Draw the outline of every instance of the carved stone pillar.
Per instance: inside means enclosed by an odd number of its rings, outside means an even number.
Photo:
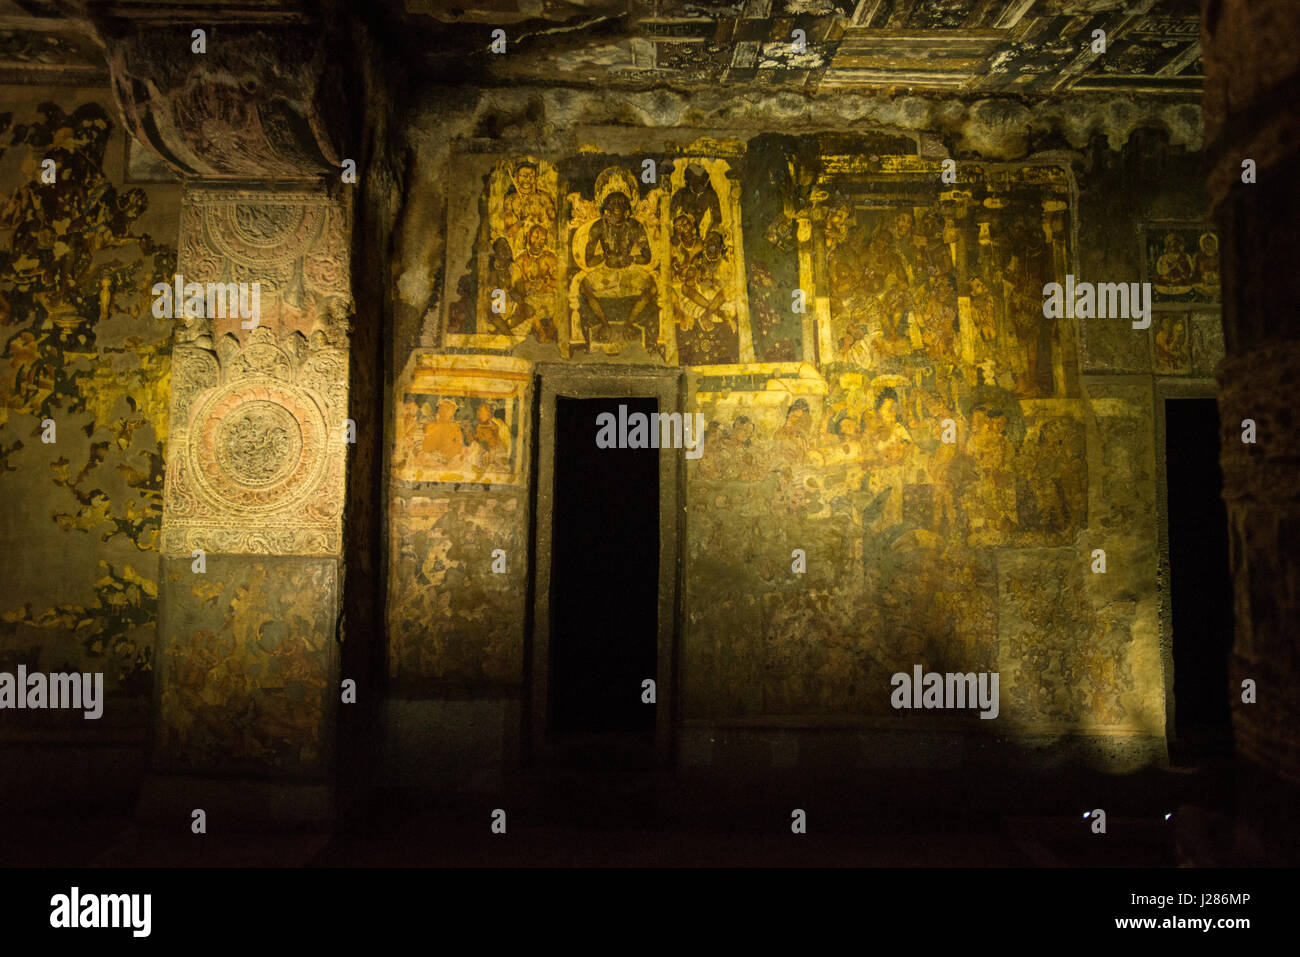
[[[1296,431],[1300,397],[1300,240],[1294,228],[1294,212],[1300,197],[1300,50],[1293,41],[1300,28],[1300,5],[1290,0],[1204,0],[1202,44],[1207,76],[1204,105],[1211,166],[1209,185],[1221,235],[1225,358],[1219,370],[1224,496],[1228,508],[1236,624],[1232,665],[1234,733],[1242,774],[1238,795],[1240,813],[1260,847],[1282,860],[1297,847],[1294,815],[1300,783],[1300,437]],[[1242,702],[1242,680],[1257,682],[1257,704]],[[1243,419],[1256,421],[1256,444],[1243,443]],[[1242,182],[1246,160],[1254,161],[1254,183]]]
[[[343,109],[323,29],[289,6],[272,4],[238,18],[177,23],[174,8],[157,14],[151,4],[118,4],[100,21],[117,98],[129,130],[186,178],[177,270],[184,284],[239,284],[260,307],[255,321],[205,299],[202,315],[186,317],[177,301],[162,526],[162,571],[150,775],[141,798],[142,815],[172,817],[200,807],[227,820],[319,819],[333,815],[344,555],[343,519],[348,445],[351,202],[336,174],[335,130],[325,107]],[[204,29],[206,53],[192,52],[192,29]]]
[[[170,775],[242,774],[266,781],[290,777],[316,785],[285,808],[327,815],[335,707],[339,700],[337,623],[340,602],[348,388],[348,318],[350,314],[346,206],[319,192],[187,188],[177,269],[187,283],[258,283],[261,312],[257,327],[246,331],[240,317],[180,320],[174,346],[162,537],[164,597],[155,675],[160,691],[154,725],[154,770]],[[239,804],[256,791],[241,783],[230,790],[229,799]],[[201,550],[206,568],[195,571],[196,550]],[[263,795],[249,811],[267,805]]]

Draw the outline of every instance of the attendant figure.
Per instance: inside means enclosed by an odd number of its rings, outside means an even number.
[[[503,202],[503,217],[506,235],[514,252],[522,252],[529,240],[532,227],[541,225],[544,235],[550,236],[554,232],[556,220],[555,204],[552,198],[537,189],[538,170],[536,164],[524,161],[516,166],[514,177],[514,189],[507,194]]]

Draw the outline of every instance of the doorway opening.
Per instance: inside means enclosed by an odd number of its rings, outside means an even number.
[[[554,742],[575,758],[584,753],[606,759],[652,757],[656,706],[643,702],[642,681],[655,678],[657,668],[659,537],[659,454],[654,448],[601,448],[596,444],[599,417],[607,413],[617,421],[641,413],[651,422],[659,407],[654,397],[583,398],[557,396],[551,588],[551,730]]]
[[[1219,461],[1219,422],[1215,399],[1187,398],[1165,400],[1166,468],[1174,673],[1174,747],[1180,758],[1191,759],[1230,754],[1232,743],[1228,674],[1233,632],[1233,598],[1230,571],[1226,508],[1222,498],[1222,476]]]
[[[564,767],[588,771],[670,771],[676,748],[677,631],[680,620],[679,524],[682,518],[683,452],[677,447],[653,447],[639,419],[657,414],[669,422],[683,413],[681,370],[643,367],[614,369],[570,364],[538,363],[537,372],[529,673],[530,701],[526,719],[530,759],[539,769]],[[615,442],[603,426],[605,413],[613,417]]]

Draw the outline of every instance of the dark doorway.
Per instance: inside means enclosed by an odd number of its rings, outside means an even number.
[[[597,447],[598,417],[604,413],[648,416],[658,411],[656,398],[570,398],[556,396],[551,592],[550,663],[550,736],[559,756],[605,764],[653,760],[655,705],[642,703],[642,681],[656,678],[659,551],[659,450]]]
[[[1228,668],[1233,632],[1233,610],[1226,511],[1221,495],[1222,477],[1219,462],[1219,422],[1215,399],[1170,399],[1166,401],[1166,464],[1171,581],[1176,749],[1182,757],[1192,758],[1231,751]]]

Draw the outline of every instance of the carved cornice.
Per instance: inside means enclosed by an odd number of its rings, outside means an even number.
[[[346,127],[346,96],[338,58],[325,23],[293,3],[214,8],[205,5],[111,3],[92,8],[104,44],[114,94],[128,130],[181,175],[204,179],[303,179],[324,175],[341,165],[340,134]],[[193,30],[204,30],[205,53],[193,52]]]

